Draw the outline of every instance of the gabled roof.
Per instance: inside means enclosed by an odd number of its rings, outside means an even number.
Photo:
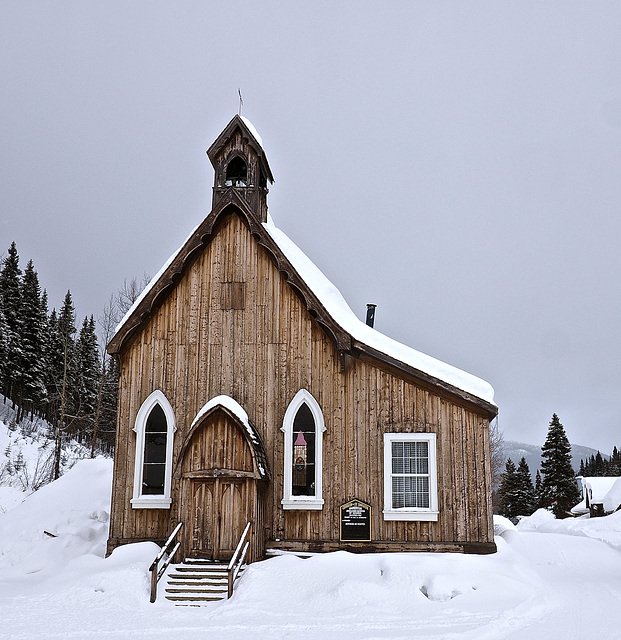
[[[261,138],[252,124],[249,120],[236,114],[207,151],[207,156],[215,167],[215,160],[221,150],[231,138],[236,128],[240,129],[243,135],[248,141],[249,146],[257,153],[263,173],[269,182],[273,183],[274,179],[266,157]]]
[[[312,316],[332,338],[341,353],[379,364],[431,390],[459,398],[476,407],[491,419],[497,414],[497,408],[493,401],[493,389],[489,384],[478,378],[388,338],[358,319],[351,310],[338,290],[294,243],[270,221],[262,225],[232,186],[201,224],[194,230],[184,244],[167,262],[145,289],[121,322],[108,346],[108,353],[119,353],[123,346],[164,301],[183,273],[212,239],[218,221],[230,213],[238,214],[246,223],[259,244],[267,250],[290,285],[300,294]]]

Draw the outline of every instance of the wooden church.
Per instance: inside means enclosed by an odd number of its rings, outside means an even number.
[[[207,152],[215,170],[212,210],[147,287],[120,324],[107,349],[120,363],[119,400],[109,551],[122,544],[148,540],[162,543],[179,522],[183,557],[229,559],[247,522],[252,522],[251,561],[263,558],[270,551],[442,551],[484,553],[495,552],[492,522],[489,422],[497,414],[491,387],[483,381],[390,339],[356,318],[337,290],[288,237],[275,227],[267,211],[268,184],[274,180],[259,136],[248,120],[235,115]]]

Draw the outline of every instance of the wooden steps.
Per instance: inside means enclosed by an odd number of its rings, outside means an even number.
[[[228,578],[227,565],[214,561],[198,559],[186,559],[182,564],[172,565],[166,577],[166,585],[164,590],[166,599],[178,605],[191,605],[198,606],[205,603],[226,599],[228,595]],[[242,566],[237,577],[239,579],[244,569]]]

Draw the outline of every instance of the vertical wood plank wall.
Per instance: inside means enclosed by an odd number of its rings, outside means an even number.
[[[367,362],[347,356],[344,370],[333,342],[315,322],[266,251],[259,246],[239,216],[227,215],[211,242],[182,277],[173,292],[121,354],[119,414],[111,527],[111,539],[164,539],[175,521],[178,485],[173,488],[173,507],[169,510],[131,509],[135,448],[134,420],[141,404],[154,389],[161,389],[172,405],[178,423],[174,441],[174,460],[196,414],[208,400],[222,393],[233,397],[247,412],[263,439],[273,480],[262,489],[265,514],[264,539],[335,541],[339,539],[338,506],[354,497],[372,504],[371,536],[374,541],[492,542],[488,429],[487,419]],[[437,434],[439,518],[437,522],[383,521],[383,434],[387,432],[432,432]],[[325,504],[321,511],[283,511],[279,503],[283,495],[283,458],[284,436],[280,429],[288,403],[304,387],[318,400],[325,418],[323,482]],[[233,287],[222,283],[245,283]]]

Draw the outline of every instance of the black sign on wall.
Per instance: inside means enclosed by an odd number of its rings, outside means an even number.
[[[371,522],[371,505],[356,499],[354,499],[340,506],[340,540],[344,542],[351,542],[362,541],[369,542],[371,539],[370,520]]]

